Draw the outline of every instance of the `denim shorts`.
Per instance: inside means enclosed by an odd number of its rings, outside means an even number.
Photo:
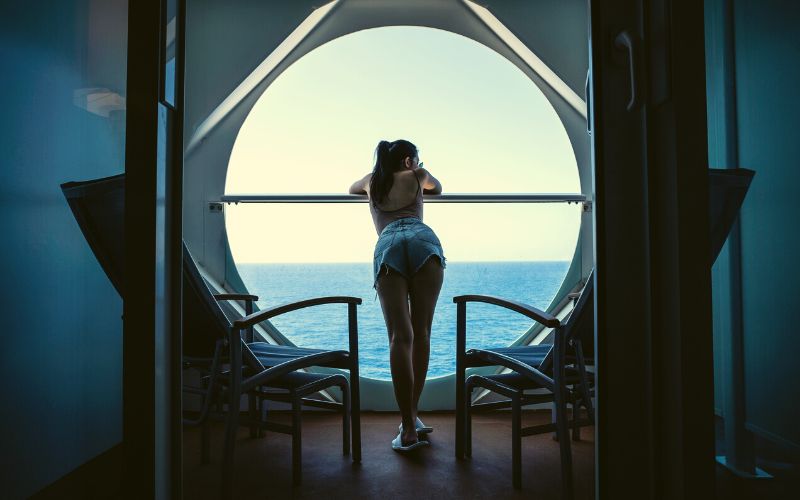
[[[389,267],[409,280],[432,256],[437,256],[443,268],[445,266],[445,259],[440,241],[431,228],[424,224],[420,219],[413,217],[408,217],[394,221],[386,226],[381,233],[375,247],[373,264],[374,270],[374,287],[381,273],[387,274]]]

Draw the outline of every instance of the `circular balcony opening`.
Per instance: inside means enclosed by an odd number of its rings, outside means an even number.
[[[241,127],[229,161],[225,194],[266,193],[346,193],[350,184],[372,169],[374,149],[380,139],[409,139],[417,145],[425,165],[442,183],[446,193],[580,193],[576,160],[564,126],[540,89],[516,66],[486,46],[451,32],[421,27],[384,27],[352,33],[318,47],[287,68],[264,92]],[[316,296],[351,295],[365,299],[358,311],[361,372],[366,377],[389,380],[388,343],[381,310],[372,287],[371,260],[376,236],[366,204],[240,204],[226,207],[226,229],[234,261],[247,289],[260,296],[260,308]],[[453,204],[427,204],[424,219],[440,236],[448,261],[432,333],[429,378],[453,373],[455,361],[455,294],[478,293],[509,297],[546,310],[563,281],[574,255],[580,226],[580,206],[564,204]],[[274,320],[273,324],[296,345],[325,348],[346,348],[347,328],[345,307],[332,305],[291,313]],[[526,317],[485,305],[470,306],[468,324],[470,347],[512,344],[534,326]]]

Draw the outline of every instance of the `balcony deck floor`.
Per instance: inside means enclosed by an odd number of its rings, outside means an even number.
[[[353,466],[349,457],[343,456],[341,450],[341,420],[338,414],[326,412],[308,412],[303,414],[303,481],[301,486],[291,487],[291,436],[268,431],[263,438],[251,439],[246,428],[240,429],[236,445],[236,498],[287,498],[366,499],[415,498],[419,499],[520,498],[560,499],[560,459],[558,443],[547,434],[522,438],[522,490],[515,490],[511,483],[511,439],[510,414],[501,412],[475,415],[473,422],[473,458],[459,462],[454,456],[454,417],[452,413],[433,413],[420,416],[436,430],[430,436],[431,446],[418,450],[412,455],[401,455],[390,449],[390,441],[397,435],[398,413],[362,413],[362,465]],[[184,497],[193,499],[218,498],[223,425],[217,422],[212,431],[211,464],[200,465],[200,429],[189,429],[184,434]],[[572,442],[576,499],[593,499],[594,481],[594,427],[582,428],[582,441]],[[530,411],[523,414],[523,426],[548,422],[551,415],[548,411]],[[289,420],[287,414],[279,414],[270,418]]]

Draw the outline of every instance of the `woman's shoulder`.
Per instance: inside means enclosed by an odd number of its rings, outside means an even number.
[[[419,182],[424,182],[427,175],[427,172],[422,169],[418,169],[412,170],[405,170],[399,171],[394,173],[395,181],[400,180],[404,181],[409,184],[415,184]]]
[[[414,174],[413,170],[404,169],[394,172],[395,179],[396,178],[407,178],[411,179]]]

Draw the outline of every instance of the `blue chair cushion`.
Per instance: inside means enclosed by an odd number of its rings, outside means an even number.
[[[538,367],[542,362],[552,347],[550,344],[538,345],[504,347],[477,349],[472,349],[467,352],[467,356],[468,362],[471,357],[481,359],[480,355],[481,351],[489,351],[504,355],[523,363],[533,367]],[[472,365],[470,362],[468,366]]]
[[[269,386],[272,387],[290,390],[315,382],[325,379],[331,379],[329,385],[325,386],[328,387],[337,384],[336,376],[328,373],[324,374],[299,371],[294,371],[278,378],[270,382]]]
[[[272,367],[291,360],[314,354],[329,352],[329,350],[321,349],[313,349],[290,346],[270,344],[265,342],[254,342],[247,345],[265,367]],[[342,363],[346,361],[349,354],[343,351],[340,362],[324,365],[334,367],[342,367]]]

